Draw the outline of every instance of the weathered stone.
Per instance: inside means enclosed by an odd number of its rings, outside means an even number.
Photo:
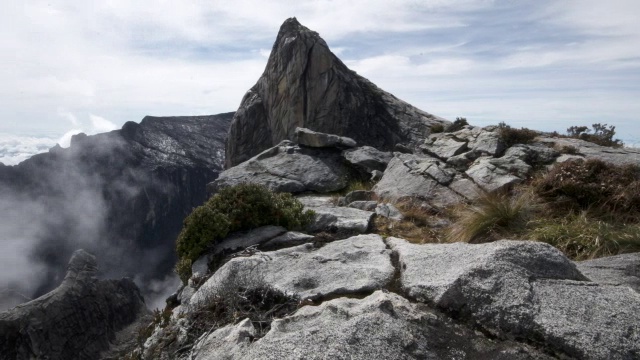
[[[273,322],[271,330],[262,338],[254,343],[249,341],[252,331],[251,323],[245,320],[237,325],[231,325],[213,333],[196,346],[190,357],[197,360],[228,359],[318,359],[358,360],[387,359],[391,360],[432,359],[549,359],[546,355],[527,346],[511,342],[492,341],[470,330],[455,324],[444,316],[434,311],[420,307],[395,294],[381,291],[377,291],[363,299],[342,298],[329,301],[317,306],[305,306],[291,316]]]
[[[501,338],[519,337],[544,342],[544,346],[572,357],[590,359],[621,359],[632,358],[640,352],[640,296],[627,287],[602,286],[589,282],[561,252],[547,244],[521,241],[501,241],[493,243],[476,245],[463,243],[414,245],[400,239],[390,238],[386,241],[397,255],[401,270],[401,284],[407,295],[420,301],[434,304],[446,311],[468,319]]]
[[[380,151],[370,146],[363,146],[354,149],[350,149],[343,151],[342,156],[352,165],[368,173],[370,173],[375,170],[380,171],[384,171],[388,163],[393,156],[392,153]]]
[[[538,141],[547,145],[548,146],[554,146],[558,148],[567,147],[572,147],[576,149],[578,153],[582,155],[587,159],[598,159],[610,163],[618,165],[627,164],[633,164],[640,165],[640,149],[636,148],[616,148],[601,146],[593,143],[578,139],[568,138],[538,138]]]
[[[346,205],[349,207],[367,211],[375,211],[377,205],[378,205],[376,201],[354,201]]]
[[[375,195],[374,191],[360,190],[356,190],[348,193],[343,197],[339,199],[338,205],[345,206],[355,201],[368,201],[373,199]]]
[[[421,148],[427,153],[437,157],[446,161],[450,157],[463,153],[467,148],[467,141],[460,141],[451,134],[446,133],[444,134],[437,134],[430,137]]]
[[[454,178],[454,179],[449,186],[449,188],[469,201],[477,198],[485,192],[472,181],[459,175]]]
[[[482,130],[472,142],[468,145],[471,150],[475,152],[492,156],[496,156],[504,151],[505,147],[499,136],[496,132]]]
[[[340,234],[351,234],[364,233],[369,229],[370,223],[375,213],[352,208],[332,205],[330,197],[310,196],[303,196],[298,198],[305,205],[305,209],[313,210],[315,214],[313,221],[307,228],[308,231],[314,232],[323,231],[334,232]]]
[[[394,269],[391,263],[390,253],[379,235],[360,235],[343,240],[331,242],[320,248],[315,248],[311,243],[272,252],[265,252],[249,257],[238,257],[229,261],[201,286],[191,299],[190,309],[198,309],[206,304],[207,298],[219,291],[222,284],[250,279],[256,283],[265,283],[285,292],[298,295],[302,298],[319,299],[337,295],[357,294],[383,288],[392,280]]]
[[[578,262],[577,267],[584,275],[593,281],[600,284],[620,286],[627,286],[640,293],[640,253],[631,253]]]
[[[339,190],[347,186],[348,170],[344,165],[339,151],[331,149],[302,148],[288,141],[284,141],[277,146],[267,150],[244,163],[222,172],[216,180],[208,185],[208,190],[213,193],[224,187],[245,183],[254,183],[263,185],[274,191],[296,193],[307,191],[324,192],[331,192]]]
[[[314,236],[302,233],[301,232],[289,231],[266,242],[260,247],[266,250],[274,250],[289,247],[295,246],[314,240]]]
[[[302,127],[325,133],[351,137],[359,144],[372,146],[381,150],[391,150],[396,143],[419,143],[429,134],[431,125],[450,123],[445,120],[415,108],[380,89],[364,78],[351,71],[331,52],[323,39],[316,33],[301,25],[294,17],[284,22],[278,34],[263,75],[244,97],[231,125],[226,151],[226,167],[230,168],[287,139],[293,140],[296,127]]]
[[[387,203],[381,203],[383,204],[378,204],[376,208],[375,209],[376,214],[390,219],[398,221],[403,220],[404,216],[403,215],[396,207],[391,204]]]
[[[137,287],[130,279],[112,280],[97,280],[97,263],[94,256],[82,250],[74,252],[67,268],[67,273],[60,286],[47,294],[0,314],[0,353],[3,359],[60,359],[97,358],[101,352],[108,349],[117,332],[149,313]]]
[[[522,182],[531,170],[531,166],[519,158],[524,155],[522,154],[510,148],[505,156],[498,158],[481,157],[474,162],[465,173],[479,186],[485,190],[490,192],[499,190],[514,184]]]
[[[304,146],[321,148],[326,147],[351,148],[357,146],[356,142],[351,138],[318,132],[313,131],[309,129],[299,127],[295,129],[295,141],[299,144]]]
[[[244,319],[237,324],[229,325],[216,330],[199,341],[192,348],[189,359],[211,360],[226,359],[248,359],[245,356],[245,350],[252,342],[257,333],[253,325],[249,319]]]
[[[264,243],[277,237],[287,232],[286,228],[279,226],[269,225],[250,230],[232,234],[215,245],[212,252],[214,254],[221,253],[227,251],[233,251],[247,248],[247,247]]]
[[[389,164],[382,179],[374,186],[373,190],[380,198],[388,201],[395,202],[405,198],[409,198],[422,200],[437,208],[443,208],[460,202],[462,198],[450,189],[440,184],[430,176],[424,174],[424,169],[419,169],[417,166],[422,159],[414,155],[404,154],[396,154]]]

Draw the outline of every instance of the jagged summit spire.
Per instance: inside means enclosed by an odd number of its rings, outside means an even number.
[[[305,27],[295,18],[289,18],[282,24],[263,74],[258,81],[245,95],[231,125],[226,150],[226,167],[231,167],[286,139],[293,140],[295,127],[304,127],[317,131],[354,138],[360,145],[369,145],[388,150],[398,143],[416,143],[427,135],[432,124],[445,121],[415,108],[385,92],[347,68],[331,51],[319,34]]]

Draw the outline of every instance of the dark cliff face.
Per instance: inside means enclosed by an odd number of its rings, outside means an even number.
[[[430,126],[445,120],[420,110],[398,99],[347,68],[329,49],[325,41],[316,33],[301,25],[294,17],[285,21],[280,29],[264,72],[258,81],[245,95],[231,125],[227,146],[226,167],[234,166],[285,139],[293,140],[295,127],[303,127],[322,132],[351,137],[361,145],[370,145],[383,150],[388,150],[398,143],[413,143],[425,138],[429,133]]]
[[[95,257],[82,250],[78,250],[73,255],[68,265],[66,275],[61,285],[46,295],[0,314],[0,351],[2,359],[95,359],[107,348],[117,332],[148,313],[137,286],[130,279],[112,280],[96,280],[97,266]]]
[[[205,200],[207,183],[215,179],[223,166],[225,139],[233,113],[210,116],[178,117],[145,117],[140,124],[127,122],[121,130],[91,136],[75,135],[68,149],[54,147],[47,153],[37,155],[15,166],[0,167],[0,205],[10,219],[0,220],[7,239],[22,239],[32,250],[28,255],[35,269],[44,268],[35,278],[38,286],[21,289],[30,292],[29,297],[37,296],[47,291],[60,280],[65,261],[74,250],[81,247],[100,254],[101,268],[106,275],[135,277],[142,284],[169,274],[175,261],[174,248],[175,239],[181,228],[184,217]],[[9,283],[10,288],[22,285]]]

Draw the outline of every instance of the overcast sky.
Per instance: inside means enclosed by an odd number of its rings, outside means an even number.
[[[281,22],[294,15],[304,25],[320,33],[333,51],[350,67],[384,89],[426,111],[451,119],[461,115],[477,126],[506,122],[514,126],[563,131],[571,125],[588,125],[599,122],[617,126],[618,136],[629,143],[640,137],[638,122],[640,111],[640,0],[489,1],[485,0],[450,0],[250,1],[246,0],[170,1],[115,0],[103,1],[57,1],[3,0],[0,21],[0,160],[8,165],[60,142],[65,145],[73,132],[95,133],[120,128],[125,121],[140,121],[146,114],[159,116],[212,114],[236,110],[243,95],[261,74]]]

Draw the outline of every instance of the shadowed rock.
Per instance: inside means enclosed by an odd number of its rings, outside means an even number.
[[[384,91],[346,67],[329,49],[325,41],[316,33],[303,26],[293,17],[283,23],[278,34],[264,72],[258,81],[245,95],[231,125],[226,150],[226,168],[234,166],[273,146],[286,139],[294,141],[296,127],[303,127],[315,131],[353,138],[360,145],[370,145],[382,150],[391,150],[396,143],[416,145],[429,134],[431,125],[438,123],[448,123],[443,119],[420,110]]]
[[[0,314],[0,353],[3,359],[96,359],[102,351],[106,350],[118,331],[149,313],[136,285],[129,279],[113,280],[96,280],[97,264],[94,256],[82,250],[78,250],[73,255],[67,268],[67,273],[61,285],[46,295],[26,303]]]

